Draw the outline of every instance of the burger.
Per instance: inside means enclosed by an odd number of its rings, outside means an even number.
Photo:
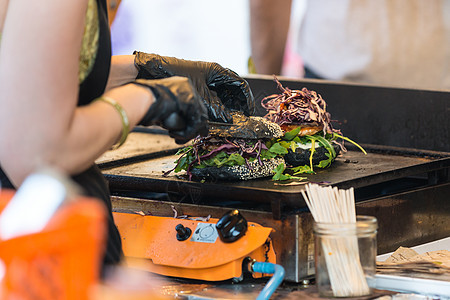
[[[356,145],[365,153],[364,149],[354,142],[341,134],[340,130],[333,128],[330,114],[327,110],[327,105],[324,99],[317,92],[303,88],[300,90],[292,90],[283,86],[276,77],[274,79],[281,94],[274,94],[263,98],[261,104],[268,111],[264,118],[274,123],[278,124],[285,134],[282,137],[273,139],[268,145],[270,147],[277,144],[285,149],[284,158],[287,165],[298,174],[303,173],[313,173],[315,168],[326,168],[330,166],[340,152],[346,151],[343,144],[344,139]]]
[[[177,173],[185,170],[189,180],[212,180],[231,181],[255,179],[273,176],[273,170],[278,166],[284,163],[284,148],[280,149],[279,145],[272,144],[271,140],[281,138],[284,133],[280,126],[262,117],[252,116],[248,117],[239,112],[232,112],[233,123],[221,123],[209,122],[209,132],[207,136],[199,136],[194,139],[192,145],[185,147],[179,151],[175,168],[169,172],[173,171]]]

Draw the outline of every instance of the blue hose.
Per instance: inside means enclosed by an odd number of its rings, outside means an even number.
[[[260,293],[257,298],[257,300],[268,300],[283,280],[285,275],[285,269],[280,265],[264,262],[255,262],[252,266],[252,271],[255,272],[267,274],[274,274]]]

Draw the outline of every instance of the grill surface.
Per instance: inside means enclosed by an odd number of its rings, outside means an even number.
[[[327,102],[333,118],[341,122],[337,127],[348,137],[363,145],[369,153],[366,157],[358,149],[351,149],[336,161],[332,167],[307,176],[309,180],[316,182],[324,181],[341,188],[355,187],[357,214],[376,216],[379,222],[378,239],[378,254],[394,251],[400,246],[412,246],[449,236],[449,230],[450,152],[449,144],[450,128],[449,91],[427,91],[356,85],[314,80],[282,80],[283,85],[292,89],[308,88],[318,91]],[[109,181],[113,195],[113,206],[115,210],[172,217],[174,208],[180,215],[220,217],[231,208],[239,209],[247,220],[275,229],[272,235],[278,262],[286,268],[286,281],[300,282],[304,278],[313,275],[314,265],[314,247],[312,229],[312,218],[300,195],[303,185],[282,185],[267,179],[242,182],[190,182],[173,174],[163,178],[162,172],[173,167],[177,145],[167,136],[152,132],[133,138],[134,132],[123,147],[97,161]],[[247,78],[257,100],[277,91],[275,84],[270,77]],[[258,115],[264,115],[264,111],[259,110]]]
[[[188,181],[185,175],[181,173],[172,173],[165,177],[162,173],[173,169],[178,156],[174,155],[176,148],[162,150],[155,148],[149,153],[129,156],[125,153],[116,157],[112,166],[110,162],[101,163],[100,166],[109,182],[112,191],[125,191],[161,193],[170,194],[172,198],[187,198],[193,203],[227,201],[258,202],[270,204],[276,218],[280,218],[281,208],[298,209],[306,206],[301,194],[304,189],[304,184],[298,181],[276,182],[269,178],[245,181],[229,182],[222,181],[202,182]],[[350,150],[339,156],[330,168],[323,170],[317,170],[317,174],[305,175],[309,182],[324,182],[340,188],[355,187],[356,202],[363,200],[413,187],[420,187],[427,186],[448,181],[448,169],[450,165],[450,154],[437,152],[397,148],[393,147],[364,145],[369,154],[365,155],[358,150]],[[139,143],[147,145],[164,144],[160,140],[165,140],[168,136],[160,135],[139,133]]]

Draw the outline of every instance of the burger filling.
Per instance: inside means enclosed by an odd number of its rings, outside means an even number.
[[[219,168],[225,166],[239,166],[246,165],[251,170],[255,164],[263,166],[263,160],[269,160],[286,153],[288,151],[277,143],[266,142],[262,140],[252,140],[212,137],[213,136],[201,137],[194,138],[193,144],[180,150],[177,154],[181,155],[176,162],[176,167],[172,170],[176,173],[185,170],[191,181],[192,177],[192,168],[199,168],[214,167]]]
[[[331,114],[326,111],[327,105],[321,95],[313,91],[304,88],[300,90],[291,90],[287,87],[283,87],[276,77],[274,78],[281,93],[272,95],[267,97],[262,100],[262,106],[268,110],[265,118],[279,125],[286,132],[282,138],[272,140],[272,145],[277,143],[286,149],[295,153],[298,148],[310,151],[309,165],[297,166],[293,166],[294,175],[302,173],[312,173],[314,167],[325,168],[331,165],[337,155],[333,145],[338,145],[341,150],[346,151],[342,142],[337,142],[338,138],[348,141],[356,145],[364,152],[362,148],[354,142],[343,136],[339,130],[333,128],[331,121]],[[325,153],[326,159],[322,160],[317,164],[313,166],[313,160],[314,154],[319,147],[324,147],[328,151]]]

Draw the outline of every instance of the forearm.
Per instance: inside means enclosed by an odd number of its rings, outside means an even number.
[[[257,73],[262,74],[280,74],[282,65],[286,41],[289,28],[291,4],[291,0],[250,0],[250,25],[251,47],[251,54]]]
[[[95,101],[89,105],[76,108],[69,122],[57,124],[51,121],[45,132],[38,126],[33,126],[33,124],[17,126],[8,133],[2,132],[1,142],[3,147],[0,153],[0,159],[2,166],[14,184],[18,186],[31,172],[42,166],[50,166],[58,168],[70,175],[76,174],[83,171],[95,162],[97,158],[117,142],[123,129],[120,115],[114,107],[102,101]],[[127,85],[110,91],[104,95],[112,98],[121,105],[127,114],[131,129],[137,124],[153,102],[153,96],[148,89],[134,85]]]
[[[138,73],[138,71],[134,64],[134,55],[115,55],[117,56],[112,56],[111,61],[111,68],[106,89],[107,91],[115,87],[117,87],[130,82],[134,81]]]
[[[47,156],[52,157],[58,156],[58,163],[60,165],[71,174],[82,171],[89,166],[101,155],[108,150],[120,139],[123,128],[123,123],[120,113],[110,104],[103,101],[95,101],[89,105],[77,109],[71,126],[64,137],[59,150],[55,150]],[[133,84],[129,84],[109,91],[103,95],[116,101],[125,110],[129,123],[129,129],[132,130],[141,119],[154,101],[153,95],[150,90]],[[63,153],[65,157],[61,157],[56,153]],[[76,160],[71,161],[70,157],[76,157]]]

